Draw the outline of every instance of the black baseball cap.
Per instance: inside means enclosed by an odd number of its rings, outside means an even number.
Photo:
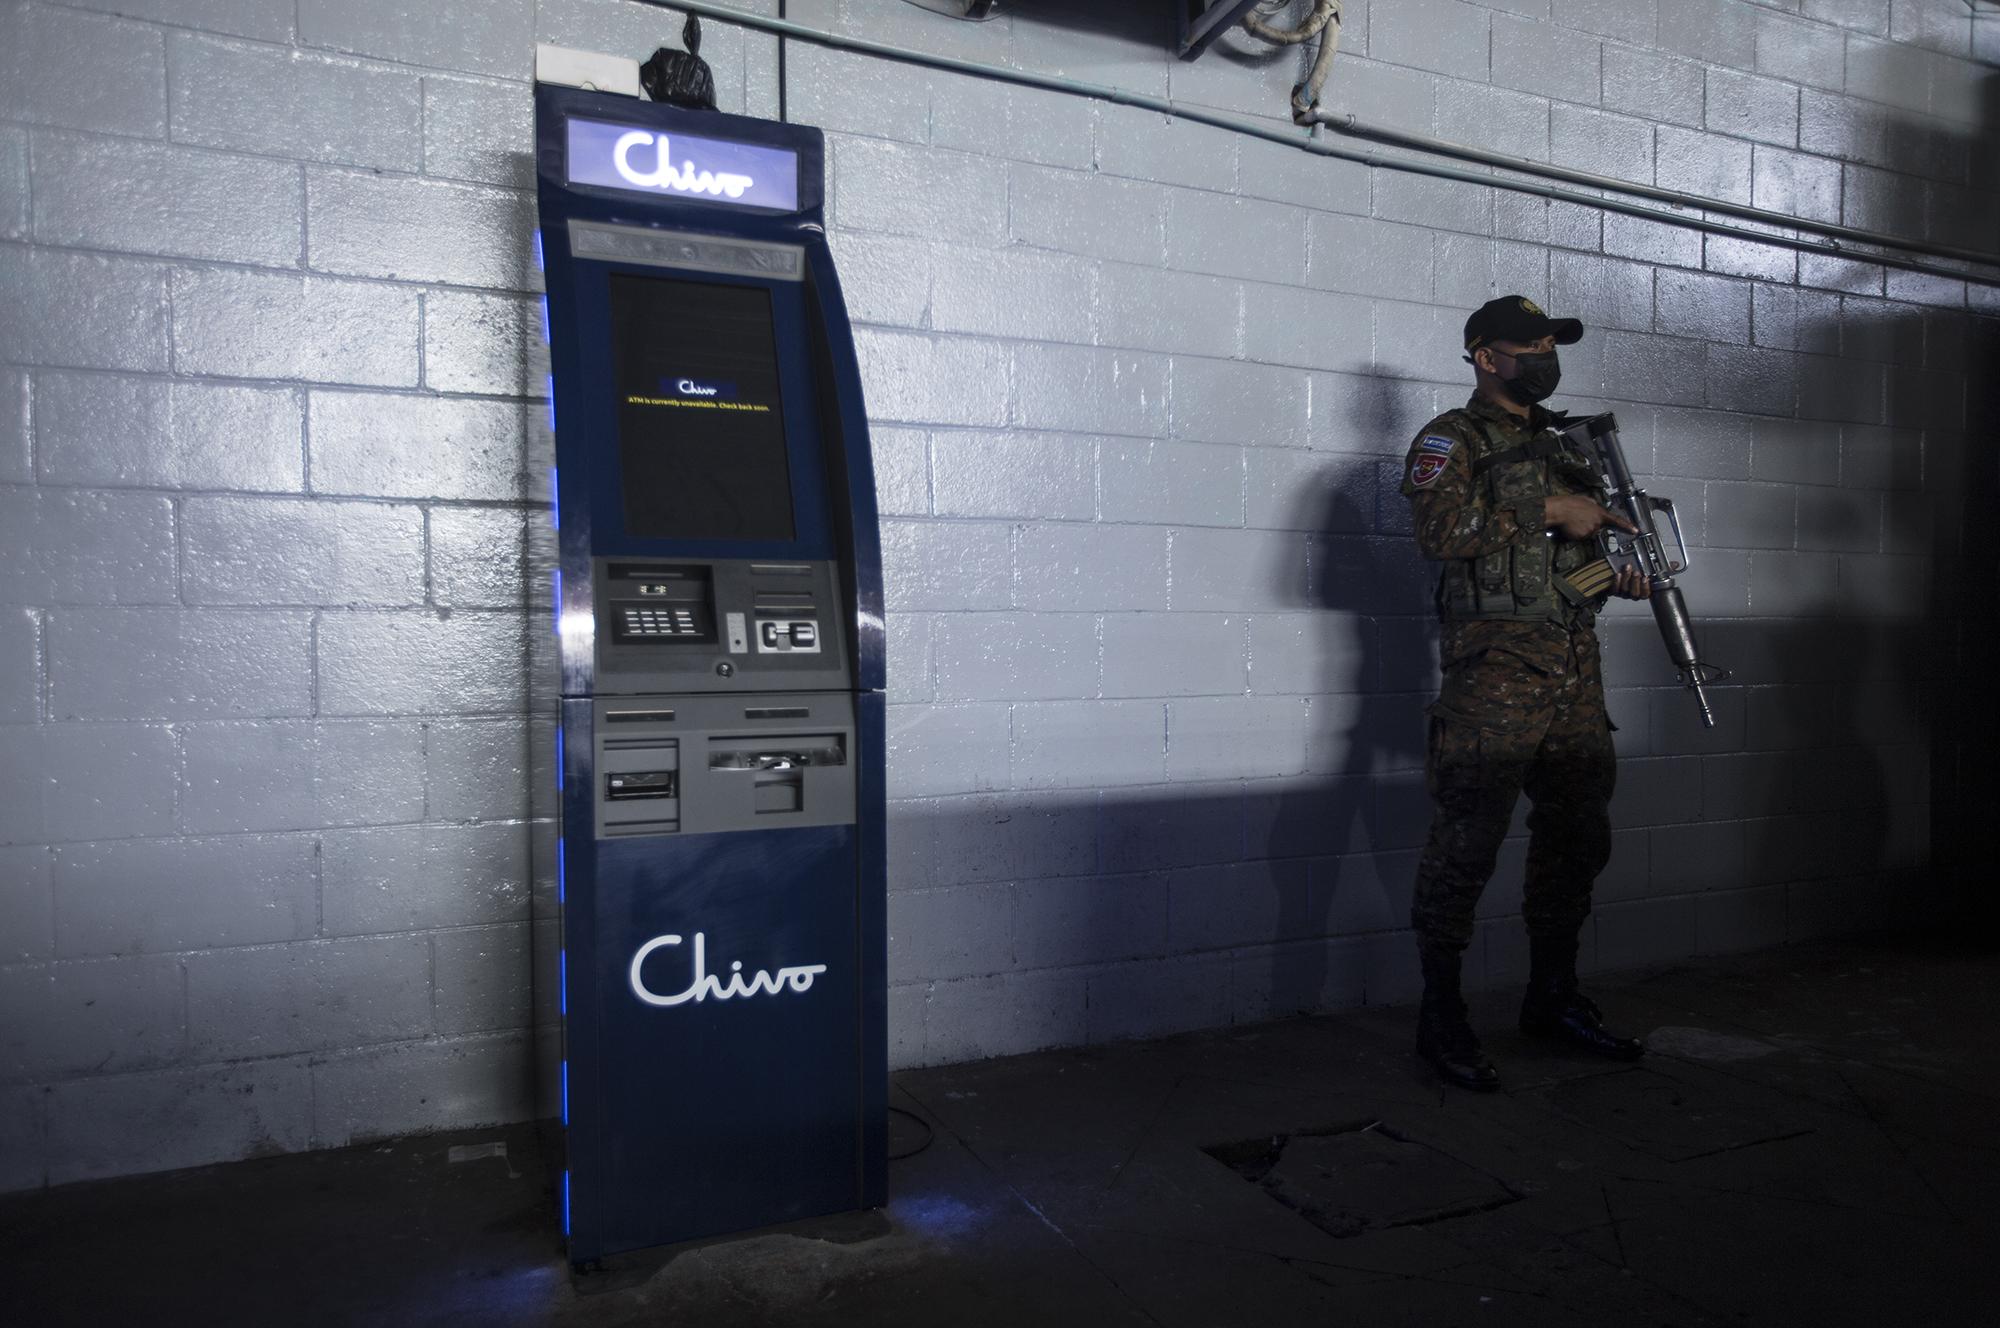
[[[1579,341],[1583,334],[1583,324],[1575,318],[1551,319],[1536,303],[1524,296],[1510,295],[1490,300],[1469,316],[1464,329],[1465,349],[1469,352],[1492,341],[1531,343],[1552,335],[1557,344],[1567,345]]]

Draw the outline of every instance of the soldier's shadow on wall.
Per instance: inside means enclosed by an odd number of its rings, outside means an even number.
[[[2000,432],[2000,346],[2000,322],[1989,319],[1967,320],[1965,355],[1969,393],[1966,427],[1946,456],[1926,458],[1933,564],[1922,693],[1928,706],[1932,739],[1929,798],[1931,866],[1942,912],[1961,941],[1989,950],[2000,948],[2000,894],[1991,887],[1992,850],[1987,834],[1993,809],[2000,804],[2000,712],[1991,695],[1992,680],[2000,674],[2000,616],[1992,608],[1996,560],[1988,535],[2000,506],[2000,464],[1996,464],[1991,442]]]
[[[1892,382],[1888,413],[1915,412],[1925,425],[1918,489],[1923,501],[1906,503],[1906,521],[1923,522],[1924,528],[1900,532],[1906,546],[1926,548],[1931,556],[1924,631],[1910,634],[1924,662],[1909,669],[1924,704],[1929,737],[1927,870],[1916,893],[1958,942],[1989,950],[2000,947],[2000,894],[1991,887],[1990,817],[2000,802],[2000,710],[1991,699],[1991,681],[2000,669],[2000,618],[1992,607],[1996,560],[1989,537],[2000,503],[2000,470],[1992,442],[2000,433],[2000,287],[1974,285],[1968,291],[1967,308],[1922,317],[1925,368],[1963,375],[1963,418],[1939,417],[1935,382],[1910,378]],[[1980,87],[1980,132],[1961,140],[1935,134],[1910,146],[1955,167],[1960,153],[1969,190],[1937,190],[1927,220],[1935,239],[1990,254],[2000,247],[2000,76],[1988,73]],[[1897,345],[1919,333],[1907,317]],[[1975,22],[2000,25],[2000,19],[1981,13]]]
[[[1622,724],[1620,786],[1612,808],[1619,844],[1597,894],[1599,960],[1613,966],[1668,928],[1666,946],[1705,955],[1927,923],[1935,918],[1936,890],[1928,870],[1933,766],[1953,744],[1953,721],[1935,712],[1930,698],[1957,631],[1949,588],[1960,576],[1951,494],[1962,486],[1961,414],[1953,402],[1972,322],[1963,312],[1880,298],[1882,270],[1855,268],[1851,278],[1872,293],[1852,297],[1817,288],[1769,287],[1799,301],[1782,348],[1792,351],[1789,414],[1745,415],[1747,455],[1704,456],[1663,421],[1642,486],[1693,511],[1706,491],[1704,520],[1690,529],[1694,567],[1681,578],[1704,657],[1733,675],[1711,691],[1718,726],[1708,731],[1668,663],[1652,614],[1629,605],[1603,623],[1613,716]],[[1645,897],[1663,904],[1617,916],[1608,907]],[[1729,507],[1755,503],[1756,523]],[[1692,911],[1664,902],[1693,895]]]
[[[1370,374],[1337,434],[1381,449],[1323,456],[1312,482],[1301,487],[1292,527],[1310,531],[1306,631],[1320,660],[1313,696],[1308,778],[1274,794],[1260,843],[1248,847],[1275,862],[1304,858],[1307,872],[1283,888],[1271,960],[1271,1016],[1402,998],[1411,994],[1400,932],[1407,928],[1414,864],[1407,813],[1412,787],[1421,792],[1423,677],[1411,679],[1407,657],[1424,653],[1435,638],[1421,571],[1400,520],[1400,442],[1423,422],[1422,407],[1407,400],[1409,384]]]
[[[1754,446],[1749,479],[1797,486],[1796,548],[1751,554],[1749,615],[1711,628],[1712,656],[1737,670],[1730,697],[1741,736],[1736,757],[1703,757],[1703,816],[1743,816],[1747,925],[1765,942],[1949,922],[1960,939],[1995,937],[1996,900],[1980,827],[1995,804],[1995,707],[1984,703],[1984,683],[2000,660],[1989,593],[1995,563],[1978,538],[2000,499],[2000,475],[1989,442],[2000,423],[2000,383],[1990,371],[2000,354],[1992,288],[1958,285],[1887,266],[1819,263],[1830,275],[1799,289],[1789,349],[1797,352],[1796,433],[1780,450]],[[1861,133],[1879,137],[1903,168],[1945,183],[1878,199],[1853,223],[1993,253],[2000,179],[2000,137],[1885,109]],[[1706,735],[1673,732],[1654,705],[1656,746],[1679,739],[1687,750],[1718,752]],[[2000,125],[2000,80],[1988,75],[1979,88],[1982,127]],[[1654,835],[1654,874],[1674,866],[1659,860],[1668,836]]]

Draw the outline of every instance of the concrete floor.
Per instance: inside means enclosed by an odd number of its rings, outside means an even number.
[[[933,1146],[893,1167],[887,1212],[630,1261],[572,1284],[554,1229],[550,1182],[529,1128],[446,1136],[63,1189],[0,1200],[0,1303],[10,1324],[628,1324],[1103,1325],[1609,1325],[1969,1323],[1985,1317],[2000,1283],[2000,1064],[1994,1056],[2000,961],[1915,942],[1794,949],[1625,977],[1594,988],[1617,1024],[1647,1032],[1655,1053],[1635,1067],[1593,1062],[1523,1043],[1511,1030],[1511,1000],[1495,996],[1474,1011],[1508,1077],[1506,1093],[1485,1097],[1441,1090],[1407,1052],[1412,1012],[1385,1008],[1145,1044],[1052,1053],[898,1075],[896,1101],[938,1124]]]

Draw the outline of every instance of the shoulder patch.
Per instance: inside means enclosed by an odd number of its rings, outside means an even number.
[[[1427,451],[1421,451],[1412,466],[1410,474],[1410,481],[1413,487],[1420,488],[1430,487],[1444,472],[1448,461],[1447,456]]]
[[[1419,444],[1419,451],[1426,453],[1433,453],[1448,457],[1458,444],[1458,440],[1444,435],[1431,434],[1423,437]]]

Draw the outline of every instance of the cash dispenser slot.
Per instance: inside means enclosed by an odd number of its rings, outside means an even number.
[[[761,735],[753,741],[712,740],[709,747],[709,770],[732,778],[734,786],[728,788],[727,799],[739,816],[746,807],[752,816],[796,814],[806,811],[810,772],[847,765],[846,736],[822,734],[801,737]]]

